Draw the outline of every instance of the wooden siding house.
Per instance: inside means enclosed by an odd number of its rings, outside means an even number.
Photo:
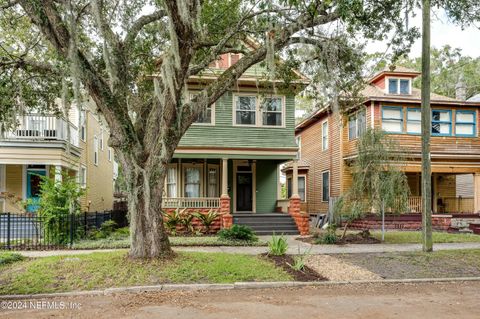
[[[38,198],[41,176],[47,175],[61,181],[63,173],[77,177],[86,194],[81,199],[82,210],[87,211],[109,210],[113,208],[114,158],[113,150],[108,147],[108,131],[98,116],[94,112],[93,101],[87,101],[81,108],[73,106],[67,118],[53,115],[32,113],[22,115],[17,117],[18,126],[14,129],[1,132],[0,137],[0,212],[22,213],[23,209],[21,204],[24,200]],[[36,205],[27,206],[27,211],[32,212],[36,211]]]
[[[349,188],[351,181],[348,164],[357,156],[357,139],[367,127],[383,129],[399,146],[406,154],[408,159],[400,165],[407,175],[411,193],[409,201],[409,213],[419,213],[421,208],[421,189],[420,185],[421,169],[421,119],[420,112],[421,106],[420,91],[412,86],[412,81],[421,73],[398,66],[395,70],[385,69],[371,78],[363,91],[364,101],[361,107],[354,109],[343,116],[332,112],[329,107],[318,110],[296,126],[296,137],[300,147],[298,163],[290,163],[285,169],[287,180],[293,177],[293,165],[301,168],[299,175],[305,178],[305,196],[302,204],[308,213],[327,212],[330,198],[338,197]],[[451,98],[435,94],[431,94],[432,122],[431,152],[432,168],[432,208],[434,213],[471,213],[480,211],[480,141],[478,127],[480,101],[465,101],[460,89],[458,98]]]

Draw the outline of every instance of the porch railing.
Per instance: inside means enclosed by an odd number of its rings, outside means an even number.
[[[411,196],[408,198],[408,202],[409,212],[412,213],[421,213],[422,211],[422,197],[420,196]]]
[[[51,115],[28,114],[30,115],[18,116],[17,120],[19,124],[17,128],[11,131],[4,132],[2,138],[6,139],[27,140],[61,140],[68,141],[68,129],[70,132],[70,137],[69,141],[72,145],[77,146],[79,145],[79,132],[77,127],[64,119]]]
[[[179,197],[174,198],[163,198],[162,203],[162,208],[220,208],[220,198],[206,197],[193,198]]]

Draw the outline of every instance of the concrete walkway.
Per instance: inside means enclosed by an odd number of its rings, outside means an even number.
[[[371,253],[394,252],[406,252],[421,251],[422,248],[420,244],[360,244],[338,245],[313,245],[299,241],[294,239],[298,236],[287,236],[288,244],[288,254],[301,254],[307,252],[310,254],[333,254],[356,253]],[[269,247],[243,247],[221,246],[194,246],[190,247],[174,247],[175,251],[215,252],[247,254],[255,255],[267,252]],[[68,255],[87,254],[95,252],[103,252],[114,251],[114,249],[103,249],[99,250],[62,250],[40,251],[19,251],[19,253],[27,257],[42,257],[64,255]],[[434,250],[480,249],[480,243],[473,243],[442,243],[434,244]],[[259,239],[266,241],[271,238],[267,236]]]

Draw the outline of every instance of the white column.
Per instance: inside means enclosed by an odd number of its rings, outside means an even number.
[[[228,158],[223,158],[222,161],[222,191],[221,196],[223,197],[228,196]]]
[[[55,182],[61,182],[62,180],[62,167],[59,165],[55,165]]]
[[[298,163],[295,159],[293,162],[292,173],[293,171],[292,180],[292,196],[298,196]]]

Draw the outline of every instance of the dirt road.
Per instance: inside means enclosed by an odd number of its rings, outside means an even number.
[[[479,318],[478,301],[480,290],[480,282],[465,282],[463,283],[387,284],[361,284],[338,286],[253,290],[205,291],[195,292],[172,292],[112,295],[106,296],[86,296],[70,298],[45,299],[45,301],[63,302],[69,305],[80,305],[80,309],[68,310],[0,310],[0,318],[92,318],[96,319],[105,318],[232,318],[260,318],[264,319],[275,318],[402,318]]]

